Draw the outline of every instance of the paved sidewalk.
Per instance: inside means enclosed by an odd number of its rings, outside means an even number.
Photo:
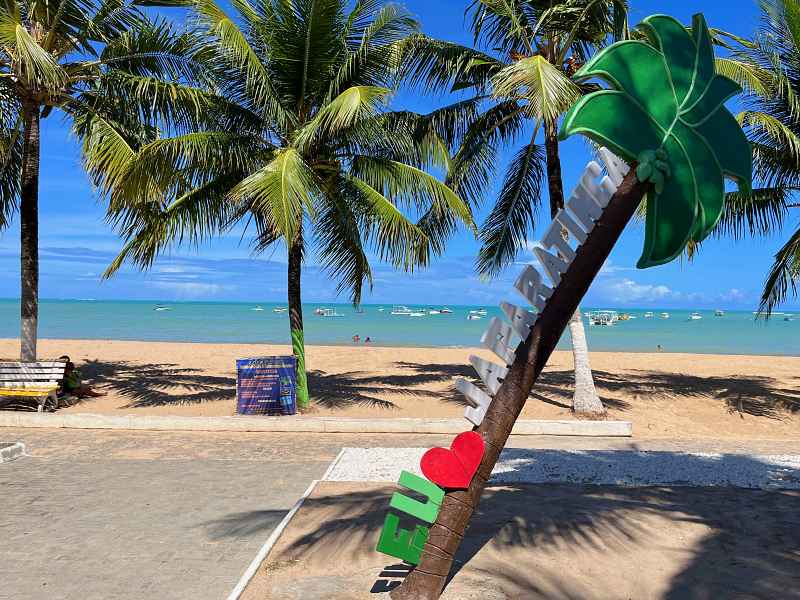
[[[220,600],[226,597],[277,523],[314,478],[320,478],[342,447],[414,447],[449,446],[453,435],[288,434],[11,429],[2,429],[4,439],[23,441],[28,455],[0,466],[0,599],[5,600]],[[769,454],[798,453],[798,442],[687,441],[513,436],[508,447],[577,450],[653,450]]]
[[[94,432],[82,432],[82,436],[37,435],[15,434],[16,439],[24,439],[31,455],[0,465],[0,487],[3,506],[0,516],[0,597],[4,600],[140,600],[146,598],[165,600],[218,600],[226,597],[277,523],[314,478],[319,478],[340,449],[335,445],[304,447],[305,440],[282,440],[275,446],[266,439],[244,441],[169,437],[161,441],[154,436],[99,436]]]

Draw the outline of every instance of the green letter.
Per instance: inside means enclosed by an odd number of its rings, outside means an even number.
[[[398,485],[419,493],[427,497],[428,501],[423,503],[397,492],[393,496],[390,503],[390,507],[406,513],[428,523],[434,523],[437,517],[439,509],[444,497],[444,491],[436,485],[426,479],[402,470]]]
[[[421,525],[417,525],[412,539],[410,530],[399,529],[400,518],[395,514],[391,512],[386,516],[377,547],[378,551],[400,559],[415,565],[419,563],[421,552],[429,533],[429,529]]]

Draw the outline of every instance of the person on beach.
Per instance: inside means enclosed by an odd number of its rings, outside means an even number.
[[[92,389],[89,385],[82,382],[82,375],[67,355],[62,355],[58,360],[66,362],[64,377],[62,381],[62,391],[64,395],[70,395],[80,398],[105,396],[105,392],[99,392]]]
[[[365,344],[369,344],[371,341],[370,337],[369,336],[365,338],[364,342]]]
[[[353,343],[357,344],[358,343],[360,342],[360,336],[357,334],[352,337]]]

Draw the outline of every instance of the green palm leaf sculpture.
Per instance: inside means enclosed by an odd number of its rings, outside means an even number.
[[[751,188],[752,154],[746,138],[735,118],[724,106],[725,101],[741,89],[735,82],[716,73],[713,50],[707,25],[702,15],[694,15],[691,33],[677,19],[664,15],[652,15],[640,24],[649,41],[622,41],[609,46],[584,65],[574,76],[580,80],[600,78],[612,87],[583,96],[565,116],[560,135],[562,139],[575,133],[580,133],[611,149],[625,160],[638,163],[636,174],[640,181],[651,180],[655,190],[648,195],[644,249],[637,266],[643,268],[666,263],[678,256],[690,240],[700,241],[708,235],[722,215],[725,193],[724,177],[732,178],[743,193]]]

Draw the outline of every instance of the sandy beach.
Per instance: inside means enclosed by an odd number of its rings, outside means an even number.
[[[591,357],[597,389],[609,412],[609,418],[632,421],[636,438],[800,439],[800,357],[594,352]],[[75,361],[86,379],[109,395],[87,400],[62,411],[79,412],[152,415],[214,416],[235,414],[235,358],[287,354],[288,346],[233,344],[164,343],[97,340],[40,340],[39,353],[42,359],[67,354]],[[317,415],[361,417],[455,417],[463,414],[463,399],[453,386],[454,377],[476,378],[467,358],[473,352],[492,359],[489,351],[471,348],[391,348],[385,347],[309,346],[306,352],[313,403],[308,412]],[[555,352],[523,414],[523,419],[571,419],[572,355],[568,352]],[[0,340],[0,360],[16,360],[18,340]]]
[[[456,558],[451,580],[441,600],[583,599],[594,600],[664,598],[799,598],[797,572],[798,525],[796,510],[800,496],[796,492],[699,488],[585,486],[552,484],[536,486],[489,486]],[[374,551],[391,494],[397,487],[373,484],[322,482],[292,521],[241,597],[245,600],[287,600],[306,597],[345,600],[389,597],[386,591],[399,584],[405,572],[397,560]]]

